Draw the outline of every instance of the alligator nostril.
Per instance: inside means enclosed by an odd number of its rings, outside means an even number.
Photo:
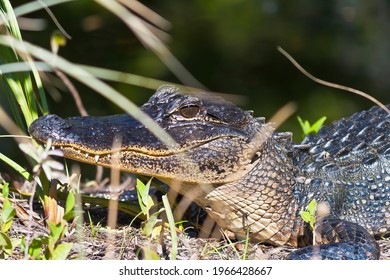
[[[71,127],[71,125],[61,118],[56,115],[46,115],[39,118],[32,122],[29,128],[29,133],[34,139],[42,142],[46,142],[49,137],[52,138],[61,134],[61,130],[62,131]]]

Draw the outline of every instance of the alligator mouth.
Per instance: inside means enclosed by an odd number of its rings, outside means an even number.
[[[55,115],[47,115],[37,119],[30,125],[29,130],[32,137],[42,145],[46,145],[49,139],[53,148],[57,148],[72,154],[83,155],[87,158],[92,155],[97,159],[101,156],[108,156],[114,153],[122,153],[127,152],[152,157],[164,157],[182,154],[212,142],[225,139],[242,138],[242,135],[224,134],[216,134],[208,136],[205,132],[201,138],[189,140],[188,135],[180,136],[177,134],[172,136],[176,142],[168,146],[155,136],[145,127],[127,115],[120,115],[104,117],[76,117],[63,119]]]
[[[218,133],[216,128],[212,127],[212,136],[207,130],[207,126],[195,128],[190,125],[186,127],[181,126],[169,131],[176,143],[168,147],[145,127],[127,115],[122,115],[103,117],[78,117],[63,119],[54,115],[47,115],[38,119],[31,124],[29,131],[35,140],[44,145],[51,139],[52,148],[61,150],[65,157],[86,163],[108,167],[116,167],[124,171],[156,177],[173,178],[178,177],[183,181],[204,181],[203,176],[212,178],[212,172],[222,174],[234,165],[233,161],[239,158],[233,154],[238,144],[243,142],[243,135],[238,132],[229,133],[225,130]],[[230,152],[228,147],[222,148],[224,143],[234,143]],[[222,157],[227,158],[221,163],[217,161]],[[200,175],[194,175],[197,171]],[[183,131],[187,133],[178,133]]]
[[[92,158],[97,165],[101,158],[111,158],[113,154],[122,154],[126,153],[143,156],[151,158],[161,158],[179,155],[184,154],[191,150],[204,146],[214,141],[222,141],[225,139],[233,138],[229,136],[222,136],[209,139],[190,145],[180,148],[162,150],[150,149],[135,146],[131,147],[127,147],[123,146],[115,147],[115,139],[113,142],[112,148],[110,149],[93,150],[90,148],[79,145],[73,144],[66,144],[59,142],[57,142],[51,138],[51,150],[57,149],[61,150],[65,155],[77,155],[77,158],[86,159],[82,161],[86,161],[91,162],[88,159]],[[48,142],[49,138],[45,139],[40,139],[34,135],[34,139],[38,141],[41,144],[46,147]]]

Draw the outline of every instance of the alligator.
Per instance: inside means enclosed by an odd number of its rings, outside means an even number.
[[[153,96],[140,109],[149,116],[175,140],[175,144],[169,145],[137,120],[128,115],[74,117],[63,119],[55,115],[46,115],[35,120],[28,129],[35,141],[45,144],[50,138],[53,146],[61,149],[65,157],[92,164],[113,167],[113,154],[117,155],[115,165],[125,171],[154,177],[200,205],[220,226],[233,232],[240,238],[248,235],[253,242],[261,242],[277,246],[286,245],[297,247],[287,258],[292,259],[378,259],[381,251],[375,238],[386,236],[390,231],[390,118],[383,108],[374,107],[323,127],[316,135],[309,135],[300,143],[294,143],[290,132],[278,132],[261,117],[254,117],[252,111],[246,111],[223,99],[207,93],[190,93],[173,86],[166,85],[159,88]],[[308,223],[303,221],[300,214],[314,198],[319,207],[313,234]],[[112,144],[119,139],[122,144],[118,147]]]

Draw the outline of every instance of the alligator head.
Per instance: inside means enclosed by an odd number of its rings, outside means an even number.
[[[259,152],[267,138],[271,135],[273,130],[270,125],[264,124],[262,119],[253,118],[251,112],[247,112],[220,98],[204,93],[185,95],[177,88],[172,86],[162,86],[140,109],[150,117],[174,139],[176,145],[166,146],[164,140],[152,133],[149,129],[127,114],[101,117],[75,117],[63,119],[55,115],[47,115],[39,118],[31,124],[29,131],[33,138],[41,143],[46,143],[50,137],[53,146],[61,149],[66,157],[76,160],[102,166],[111,167],[115,164],[122,170],[138,174],[152,176],[170,185],[177,181],[182,185],[178,191],[197,201],[208,193],[215,186],[238,180],[244,176],[253,166],[259,157]],[[188,194],[194,188],[194,184],[200,184],[207,185],[211,188],[198,191],[194,194]],[[117,159],[114,164],[113,157],[114,152]],[[120,142],[120,146],[114,145],[116,141]]]

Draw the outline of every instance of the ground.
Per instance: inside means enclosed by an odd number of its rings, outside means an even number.
[[[172,241],[169,226],[163,227],[162,233],[156,238],[143,236],[140,226],[141,220],[133,220],[134,216],[125,213],[114,209],[117,219],[117,226],[113,231],[107,227],[109,212],[107,207],[84,203],[83,214],[79,215],[77,221],[70,221],[67,233],[60,241],[60,243],[73,243],[72,248],[66,259],[85,259],[90,260],[113,259],[119,260],[156,258],[161,259],[172,259]],[[209,219],[208,231],[212,234],[205,234],[201,236],[214,236],[214,238],[199,237],[200,233],[193,228],[197,227],[195,222],[183,223],[181,229],[177,228],[176,232],[178,237],[176,260],[209,260],[268,259],[275,260],[284,259],[294,248],[287,246],[276,247],[264,244],[247,243],[243,240],[236,240],[233,234],[216,227],[213,221]],[[37,199],[33,204],[32,221],[28,221],[29,200],[21,197],[15,192],[11,192],[12,200],[19,213],[14,217],[12,226],[7,234],[11,238],[20,240],[24,236],[29,236],[30,240],[37,236],[47,236],[48,230],[43,219],[44,215],[41,204]],[[187,213],[191,213],[192,217],[186,217],[190,220],[201,221],[206,224],[205,212],[200,212],[200,207],[193,204],[188,208]],[[381,259],[390,260],[390,237],[378,239],[381,250]],[[88,195],[104,197],[108,187],[103,184],[88,188]],[[125,194],[128,189],[127,197],[134,197],[134,180],[126,178],[122,185]],[[10,259],[21,259],[25,258],[18,245]],[[161,198],[157,188],[152,188],[149,193],[159,202]],[[0,210],[4,202],[0,194]],[[58,198],[58,202],[63,205],[64,201]],[[12,184],[19,189],[15,180]],[[82,192],[85,192],[85,185],[83,184]],[[193,217],[193,213],[197,213],[197,217]]]
[[[150,248],[160,259],[171,259],[172,242],[169,230],[165,230],[163,236],[158,240],[143,236],[139,228],[127,225],[121,226],[114,230],[109,230],[107,227],[103,226],[104,222],[101,217],[103,211],[101,208],[96,213],[92,213],[93,226],[86,222],[78,225],[73,232],[63,238],[61,242],[68,242],[73,243],[72,249],[67,259],[85,259],[90,260],[113,259],[141,259],[145,258],[145,252],[141,248]],[[269,245],[249,243],[247,249],[244,241],[230,240],[225,237],[220,240],[205,238],[190,237],[178,230],[178,247],[177,260],[226,260],[249,259],[267,259],[276,260],[283,259],[294,249],[288,246],[274,247]],[[16,217],[8,235],[14,238],[19,238],[23,235],[30,233],[32,237],[47,233],[46,228],[39,221],[30,225],[30,229]],[[378,240],[381,248],[381,259],[390,259],[390,238]],[[23,255],[18,246],[10,259],[23,259]],[[100,220],[103,224],[98,224]]]

